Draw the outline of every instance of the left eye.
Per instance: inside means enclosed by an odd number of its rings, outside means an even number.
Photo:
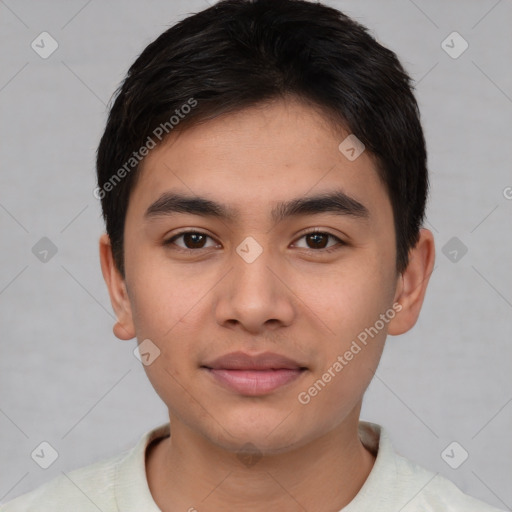
[[[309,243],[313,243],[315,245],[312,249],[326,250],[330,251],[332,247],[336,245],[336,244],[326,247],[325,244],[328,240],[330,238],[339,243],[337,244],[343,245],[343,242],[337,237],[329,233],[318,231],[313,231],[303,235],[298,239],[306,238]],[[307,249],[311,249],[311,247],[306,247]],[[322,247],[317,247],[320,245]]]
[[[175,245],[179,248],[185,250],[194,250],[208,248],[204,246],[207,238],[213,239],[205,233],[192,231],[190,232],[184,232],[176,235],[164,242],[166,246]],[[313,231],[308,233],[303,234],[298,240],[305,239],[307,244],[313,244],[313,247],[304,247],[308,249],[319,251],[323,250],[328,251],[332,250],[333,246],[340,245],[344,245],[343,241],[330,233],[318,231]],[[183,239],[184,246],[174,243],[179,239]],[[328,246],[325,245],[328,243],[329,238],[337,242]]]

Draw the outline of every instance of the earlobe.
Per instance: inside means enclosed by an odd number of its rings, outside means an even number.
[[[135,333],[130,302],[127,292],[125,282],[115,265],[112,253],[111,243],[108,236],[105,232],[99,239],[99,249],[100,261],[103,277],[107,286],[112,306],[116,315],[117,321],[113,327],[113,332],[116,337],[122,340],[129,340],[135,338]]]
[[[118,320],[114,325],[113,328],[113,332],[115,336],[119,339],[124,340],[130,340],[134,338],[135,334],[133,330],[127,331],[125,328],[123,323]]]
[[[401,310],[390,322],[388,326],[388,334],[393,335],[403,334],[412,328],[415,324],[419,316],[426,292],[427,286],[434,266],[435,258],[435,248],[433,235],[430,230],[423,228],[420,231],[420,237],[415,247],[409,252],[409,262],[407,267],[400,277],[395,296],[395,302],[401,304]]]

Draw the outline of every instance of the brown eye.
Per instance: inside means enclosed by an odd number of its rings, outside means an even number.
[[[207,234],[200,232],[190,231],[188,232],[183,232],[176,235],[163,243],[167,246],[176,245],[179,249],[188,250],[195,250],[207,248],[205,245],[207,239],[212,238]],[[183,246],[174,242],[179,239],[183,240]]]
[[[328,241],[330,235],[323,233],[311,233],[305,236],[307,240],[314,245],[310,248],[318,249],[324,249]]]
[[[199,248],[203,248],[206,237],[202,234],[198,233],[185,233],[183,237],[184,244],[189,248],[194,249]]]
[[[329,252],[337,249],[345,244],[341,239],[327,232],[326,232],[316,230],[305,234],[298,240],[305,239],[306,243],[306,247],[298,247],[302,248],[309,249],[315,252]],[[329,238],[337,242],[328,246]]]

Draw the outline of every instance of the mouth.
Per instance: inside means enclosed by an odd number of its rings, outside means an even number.
[[[297,380],[307,371],[307,367],[282,355],[270,353],[265,353],[253,356],[240,352],[234,352],[221,357],[211,362],[201,366],[213,378],[215,382],[228,389],[247,396],[259,396],[268,394]]]
[[[203,367],[210,373],[217,382],[226,387],[243,395],[252,396],[258,396],[268,394],[298,379],[306,370],[304,369],[286,369],[252,370],[213,369]]]

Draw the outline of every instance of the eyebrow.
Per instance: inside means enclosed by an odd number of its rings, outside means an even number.
[[[370,216],[368,208],[341,190],[336,190],[313,196],[296,198],[289,201],[276,203],[271,212],[271,219],[276,223],[280,222],[287,218],[304,215],[311,215],[325,213],[331,213],[343,216],[348,216],[367,220]],[[186,195],[181,193],[169,191],[164,193],[146,209],[144,217],[148,221],[154,218],[171,215],[177,213],[182,213],[217,218],[225,221],[232,222],[240,216],[239,210],[203,197]]]

